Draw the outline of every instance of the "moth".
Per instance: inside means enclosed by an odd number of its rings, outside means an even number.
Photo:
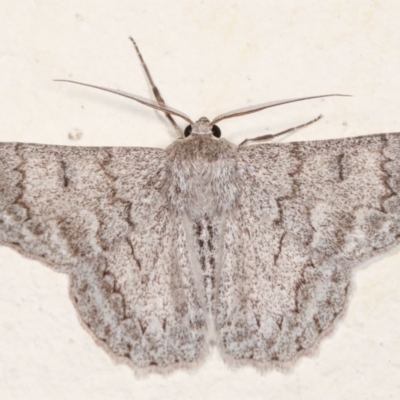
[[[223,358],[231,365],[252,365],[261,369],[286,366],[313,350],[343,312],[349,290],[353,266],[398,244],[400,240],[400,134],[395,133],[308,142],[266,143],[273,135],[247,140],[238,147],[222,137],[217,122],[279,105],[323,96],[317,96],[266,103],[225,113],[210,121],[204,117],[194,122],[184,113],[166,105],[153,81],[137,47],[133,41],[157,101],[120,91],[84,84],[124,96],[164,113],[180,135],[167,149],[150,148],[80,147],[11,143],[0,143],[0,242],[69,276],[71,299],[84,326],[90,330],[97,343],[119,360],[127,363],[136,371],[165,371],[196,366],[205,358],[211,346],[217,346]],[[190,124],[182,132],[172,116],[180,117]]]

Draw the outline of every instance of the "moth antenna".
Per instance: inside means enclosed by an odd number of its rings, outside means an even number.
[[[329,94],[327,95],[323,95],[307,97],[298,98],[281,100],[270,102],[260,104],[252,106],[242,108],[221,114],[214,118],[210,125],[212,125],[224,119],[236,117],[252,113],[276,106],[285,104],[295,102],[313,99],[320,98],[336,96],[351,97],[351,95],[339,94]]]
[[[191,124],[193,124],[192,120],[184,113],[176,109],[171,107],[164,104],[160,104],[152,100],[133,94],[120,90],[115,89],[111,89],[95,85],[70,80],[56,79],[55,82],[66,82],[76,84],[93,88],[116,94],[136,101],[154,109],[180,117],[185,120]]]

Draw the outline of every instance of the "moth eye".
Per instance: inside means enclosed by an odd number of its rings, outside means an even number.
[[[221,136],[221,132],[220,128],[216,125],[213,125],[212,129],[212,133],[214,137],[220,138]]]
[[[191,125],[189,125],[185,128],[184,132],[184,136],[186,137],[190,136],[191,132],[192,134],[192,129]]]

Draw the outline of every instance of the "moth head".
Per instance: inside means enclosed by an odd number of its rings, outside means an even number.
[[[185,137],[189,137],[192,133],[204,135],[205,134],[211,135],[217,138],[221,138],[221,131],[219,127],[217,125],[211,124],[209,120],[205,117],[201,117],[198,121],[187,126],[184,131],[184,135]]]

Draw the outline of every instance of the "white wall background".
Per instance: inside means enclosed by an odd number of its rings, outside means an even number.
[[[173,139],[173,131],[154,111],[119,97],[80,87],[52,82],[52,78],[70,78],[122,89],[150,97],[150,92],[127,36],[135,37],[167,102],[195,118],[205,115],[210,118],[228,110],[269,100],[336,92],[353,94],[353,98],[332,98],[289,105],[221,123],[224,136],[237,144],[245,138],[289,128],[324,113],[324,120],[285,140],[308,140],[400,131],[400,4],[397,0],[352,2],[339,0],[286,0],[202,0],[101,0],[2,0],[0,6],[0,140],[74,145],[167,146]],[[400,248],[355,270],[356,287],[346,315],[333,335],[323,342],[317,355],[302,359],[290,373],[271,372],[262,375],[251,368],[229,369],[215,352],[195,373],[177,372],[168,376],[153,375],[138,380],[127,366],[116,365],[79,324],[67,292],[67,279],[37,262],[25,259],[10,249],[0,248],[0,399],[114,399],[308,399],[400,399]],[[69,134],[83,133],[80,140],[70,140]]]

